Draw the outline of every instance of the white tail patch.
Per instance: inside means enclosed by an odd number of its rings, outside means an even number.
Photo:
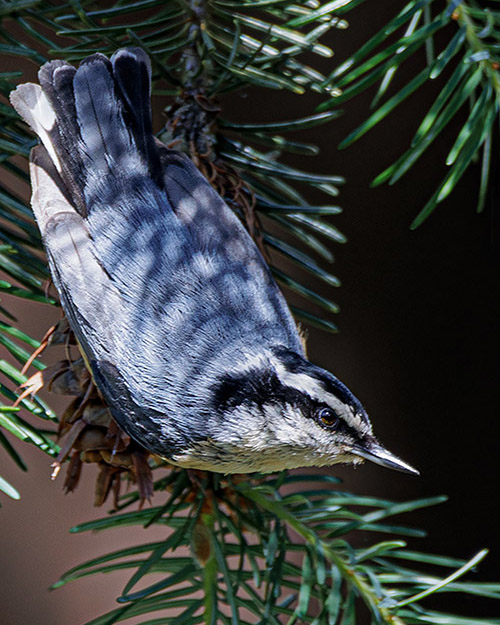
[[[18,86],[10,95],[10,100],[12,105],[18,113],[30,126],[39,137],[50,156],[58,172],[61,172],[61,165],[50,136],[50,132],[55,130],[56,126],[56,115],[40,85],[31,83],[26,83]]]

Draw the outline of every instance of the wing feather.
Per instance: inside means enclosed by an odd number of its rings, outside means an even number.
[[[202,416],[210,403],[211,383],[229,366],[278,343],[301,354],[302,347],[294,321],[264,259],[240,221],[187,157],[157,144],[151,129],[149,97],[150,71],[146,56],[133,50],[115,54],[110,62],[99,53],[82,62],[76,72],[60,61],[41,68],[41,85],[21,85],[11,97],[15,107],[42,139],[43,145],[33,150],[31,168],[33,190],[32,205],[44,241],[54,282],[72,327],[92,367],[101,390],[118,422],[133,436],[153,449],[157,438],[165,450],[170,443],[182,445],[194,432],[181,429],[190,414],[198,414],[200,437],[204,436]]]

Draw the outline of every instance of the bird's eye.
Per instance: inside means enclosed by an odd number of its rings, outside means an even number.
[[[338,423],[338,417],[332,409],[323,407],[317,411],[317,418],[321,424],[329,428],[335,428]]]

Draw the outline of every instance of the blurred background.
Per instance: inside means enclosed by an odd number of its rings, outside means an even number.
[[[343,116],[326,127],[313,129],[296,136],[322,147],[318,158],[289,157],[287,161],[304,169],[346,176],[346,182],[338,199],[345,212],[331,221],[348,237],[348,244],[336,247],[335,274],[342,280],[342,287],[329,295],[342,306],[335,320],[340,334],[328,335],[310,328],[308,346],[310,359],[335,373],[365,404],[381,442],[421,471],[421,478],[414,478],[369,464],[358,468],[333,467],[330,472],[342,478],[345,490],[400,500],[447,494],[449,502],[402,517],[397,522],[427,529],[428,537],[409,541],[417,549],[468,559],[484,546],[492,550],[475,575],[477,579],[500,581],[500,546],[497,511],[499,469],[498,370],[498,284],[499,252],[498,189],[494,189],[484,214],[475,214],[478,171],[468,171],[454,192],[417,231],[408,230],[411,222],[442,178],[444,157],[451,146],[442,139],[395,187],[369,188],[370,181],[405,150],[432,95],[432,85],[416,94],[389,119],[342,153],[337,150],[338,143],[369,114],[369,100],[366,94],[345,105]],[[112,598],[119,595],[128,573],[81,580],[52,593],[47,589],[66,568],[111,549],[164,537],[161,529],[136,530],[124,529],[108,534],[70,535],[70,526],[101,515],[104,510],[93,510],[94,468],[87,468],[76,494],[62,495],[62,479],[50,482],[50,458],[26,447],[23,451],[30,471],[23,475],[10,460],[0,457],[0,472],[22,492],[19,502],[2,497],[0,528],[4,539],[1,552],[0,605],[4,625],[46,624],[59,625],[80,624],[115,606]],[[311,113],[315,98],[255,91],[227,96],[221,103],[224,117],[235,120],[278,120]],[[350,13],[351,29],[337,32],[331,44],[340,60],[348,56],[394,12],[374,2],[372,15],[365,4],[359,18]],[[40,338],[60,314],[47,306],[5,299],[1,303],[16,315],[29,335]],[[500,611],[498,604],[486,599],[441,595],[433,601],[471,616],[496,616]],[[59,397],[49,396],[54,409],[63,405]],[[157,127],[162,123],[158,108]],[[37,68],[30,66],[31,79]]]

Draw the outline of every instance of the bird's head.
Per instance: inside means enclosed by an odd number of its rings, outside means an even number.
[[[264,355],[260,355],[243,363],[236,363],[233,369],[223,374],[212,388],[212,411],[209,440],[192,451],[190,466],[229,473],[258,471],[267,472],[306,466],[324,466],[339,463],[359,463],[367,459],[387,467],[414,474],[419,472],[386,450],[374,437],[370,421],[361,403],[335,376],[288,349],[279,347]]]

